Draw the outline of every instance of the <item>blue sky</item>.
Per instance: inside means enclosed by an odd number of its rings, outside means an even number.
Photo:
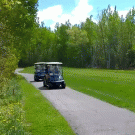
[[[38,2],[39,6],[38,7],[38,11],[37,15],[39,18],[39,22],[44,21],[45,25],[45,26],[49,27],[50,26],[53,31],[56,22],[63,23],[69,19],[72,25],[77,24],[78,24],[83,21],[84,22],[88,16],[93,15],[93,21],[95,21],[95,23],[98,19],[97,15],[104,9],[108,7],[109,3],[113,11],[116,4],[117,10],[120,16],[122,15],[125,17],[128,11],[135,5],[135,1],[133,0],[110,0],[112,1],[106,0],[39,0]]]

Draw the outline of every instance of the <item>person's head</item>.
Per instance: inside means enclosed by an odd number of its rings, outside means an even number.
[[[47,69],[49,70],[50,69],[50,65],[47,65]]]
[[[56,68],[55,66],[55,70],[58,70],[57,66]]]

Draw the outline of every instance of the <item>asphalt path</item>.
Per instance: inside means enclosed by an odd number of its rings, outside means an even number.
[[[125,109],[119,108],[108,103],[99,100],[85,94],[76,91],[68,87],[64,89],[54,89],[48,90],[47,88],[43,87],[43,81],[37,82],[34,81],[34,75],[32,74],[18,73],[25,77],[27,81],[34,85],[37,89],[41,91],[41,92],[52,104],[65,118],[68,122],[77,135],[135,135],[135,113]],[[22,69],[16,69],[16,74],[17,72]]]

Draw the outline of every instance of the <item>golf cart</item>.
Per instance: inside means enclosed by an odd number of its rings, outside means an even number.
[[[55,87],[65,88],[66,86],[65,82],[63,78],[63,74],[62,65],[61,67],[62,63],[60,62],[46,62],[46,73],[43,80],[43,85],[44,87],[48,87],[49,89]]]
[[[42,81],[46,73],[46,67],[45,69],[46,65],[45,67],[46,62],[36,62],[38,63],[34,63],[35,70],[34,77],[34,81],[39,81],[39,79],[42,79]]]

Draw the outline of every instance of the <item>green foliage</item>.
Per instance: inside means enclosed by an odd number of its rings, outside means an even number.
[[[134,56],[130,55],[132,51],[135,47],[134,30],[135,32],[135,22],[134,17],[135,9],[131,9],[127,15],[128,16],[124,19],[118,15],[118,10],[111,11],[110,5],[105,9],[101,13],[99,16],[99,20],[95,24],[93,21],[91,16],[79,25],[75,25],[71,27],[71,24],[69,20],[63,24],[56,23],[55,29],[56,28],[54,32],[51,31],[50,28],[46,28],[43,22],[41,27],[37,25],[34,21],[35,14],[37,10],[36,7],[36,1],[32,2],[31,0],[27,2],[20,1],[19,5],[18,2],[12,6],[16,9],[8,8],[8,13],[10,9],[13,13],[18,10],[19,14],[17,12],[15,15],[17,19],[17,23],[13,21],[11,24],[5,23],[6,19],[1,19],[3,23],[2,24],[3,29],[1,31],[5,33],[2,38],[6,46],[12,45],[20,54],[20,60],[19,65],[24,67],[28,66],[32,66],[34,62],[41,61],[59,61],[63,62],[65,66],[88,67],[92,67],[111,68],[115,69],[116,67],[120,69],[127,69],[130,65],[134,66]],[[12,27],[12,31],[14,28],[15,30],[12,35],[8,27]],[[29,5],[32,5],[32,9],[30,11]],[[16,28],[15,25],[19,25],[21,27]],[[6,40],[8,36],[11,40]],[[3,9],[8,7],[1,6]],[[10,15],[11,19],[14,16]],[[9,18],[8,22],[12,21]],[[19,16],[22,16],[20,20]]]
[[[18,76],[14,76],[10,81],[7,82],[9,83],[4,86],[5,90],[0,96],[1,96],[0,99],[0,128],[1,126],[0,134],[4,135],[6,134],[10,135],[15,134],[20,134],[25,135],[23,134],[28,134],[30,133],[26,132],[26,125],[27,127],[25,120],[25,112],[23,110],[22,97],[22,93],[21,88],[19,84],[19,78]]]
[[[87,37],[87,32],[85,30],[81,30],[77,27],[74,26],[74,27],[71,28],[73,29],[67,30],[68,36],[69,34],[69,39],[67,43],[68,47],[67,52],[67,56],[72,64],[73,61],[74,65],[71,64],[67,66],[79,66],[79,65],[83,67],[85,64],[84,62],[85,58],[85,56],[84,58],[87,48],[87,44],[89,40]]]
[[[9,83],[9,79],[11,79],[13,75],[15,70],[17,67],[18,59],[16,57],[9,48],[3,46],[2,48],[1,46],[0,53],[0,68],[1,66],[0,75],[0,97],[3,98],[5,97],[8,90],[7,90],[8,88],[7,87]]]
[[[97,37],[96,41],[94,45],[94,49],[93,60],[95,64],[96,65],[103,68],[109,67],[110,68],[115,68],[118,64],[118,66],[120,69],[124,69],[128,68],[131,63],[127,60],[129,59],[127,56],[128,51],[133,49],[134,39],[134,34],[133,32],[135,28],[135,26],[133,23],[134,14],[131,15],[131,12],[128,13],[126,20],[123,20],[122,16],[121,18],[120,18],[116,9],[116,6],[114,11],[111,11],[111,9],[109,5],[108,8],[103,10],[101,15],[99,15],[99,21],[97,27]],[[134,12],[134,9],[132,9],[132,12]]]
[[[67,30],[68,35],[70,36],[69,39],[69,44],[73,45],[71,46],[76,46],[85,44],[89,41],[87,37],[87,34],[85,30],[80,30],[79,28],[74,26],[74,27],[71,28],[73,29]]]
[[[32,66],[34,62],[41,61],[59,61],[63,62],[65,66],[88,67],[92,67],[111,68],[115,69],[116,67],[120,69],[127,69],[131,66],[134,66],[134,54],[133,56],[128,52],[133,52],[135,45],[135,9],[133,8],[129,11],[126,18],[119,17],[118,12],[115,5],[115,10],[111,11],[110,5],[99,14],[99,18],[96,24],[92,19],[92,15],[83,22],[78,25],[72,26],[69,20],[63,24],[56,23],[55,29],[56,28],[54,32],[49,29],[51,28],[46,28],[43,22],[41,27],[35,21],[37,9],[37,0],[18,0],[20,1],[12,0],[14,1],[6,0],[8,1],[2,0],[0,3],[1,16],[0,21],[1,37],[0,41],[1,45],[16,50],[13,54],[19,59],[19,66],[25,67],[28,66]]]
[[[22,106],[20,102],[18,102],[16,103],[9,104],[6,106],[1,106],[0,111],[0,126],[1,128],[0,133],[1,135],[8,134],[8,135],[19,134],[23,135],[26,134],[30,134],[28,133],[24,130],[25,120],[25,114],[23,110],[22,111]]]
[[[5,105],[11,103],[19,102],[22,98],[22,93],[20,89],[21,89],[18,83],[17,78],[18,77],[13,77],[8,83],[5,88],[6,88],[4,92],[3,90],[4,95],[3,93],[3,97],[1,97],[0,104],[0,105],[5,104]]]
[[[64,62],[62,63],[66,64],[67,60],[67,44],[69,36],[68,37],[67,29],[68,31],[70,24],[69,26],[69,22],[65,23],[67,24],[61,24],[61,26],[57,27],[57,31],[56,29],[55,33],[57,37],[56,43],[57,47],[56,52],[55,51],[58,61]]]
[[[0,65],[1,69],[0,72],[1,76],[5,77],[6,78],[10,78],[14,72],[17,67],[18,61],[18,60],[14,54],[13,55],[12,50],[4,46],[2,48],[1,46],[0,53]]]
[[[113,68],[126,69],[130,66],[134,66],[134,55],[131,55],[135,47],[135,42],[134,35],[135,25],[134,14],[135,10],[131,9],[127,15],[126,20],[119,16],[115,6],[115,11],[111,11],[110,4],[108,8],[103,10],[99,16],[98,24],[92,21],[92,16],[86,19],[86,22],[82,22],[79,26],[75,25],[71,27],[71,24],[69,20],[64,24],[57,23],[55,28],[56,28],[54,32],[51,31],[44,26],[38,28],[38,27],[34,30],[33,35],[30,42],[26,44],[28,45],[27,49],[30,51],[23,53],[23,61],[19,61],[25,65],[33,65],[34,62],[41,61],[59,61],[63,62],[65,66],[80,67],[88,67]]]
[[[31,37],[36,26],[35,20],[37,9],[37,0],[11,0],[1,0],[0,3],[0,15],[1,13],[0,20],[0,35],[1,33],[0,42],[0,46],[5,46],[9,48],[11,48],[15,50],[13,54],[19,59],[22,58],[27,55],[27,49],[31,47],[30,45],[31,41]]]

